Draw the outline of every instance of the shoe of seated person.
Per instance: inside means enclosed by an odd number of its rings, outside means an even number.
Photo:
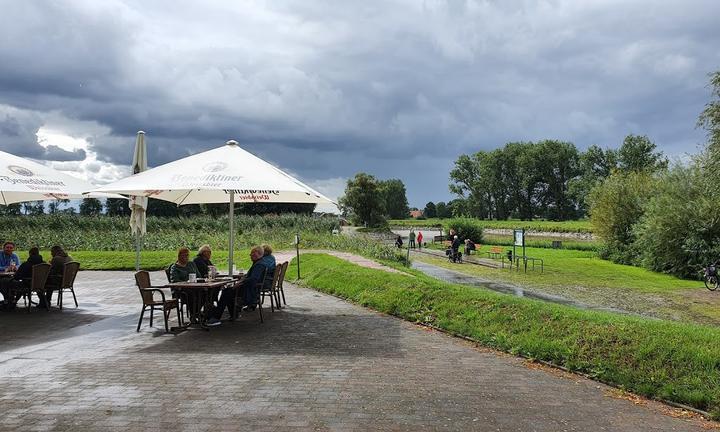
[[[207,326],[212,327],[221,325],[223,323],[218,319],[213,317],[209,319],[208,319],[206,323]]]

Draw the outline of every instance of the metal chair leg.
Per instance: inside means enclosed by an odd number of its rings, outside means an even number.
[[[153,327],[154,308],[154,307],[155,306],[150,306],[150,327]]]
[[[144,315],[145,309],[146,311],[146,306],[143,306],[140,317],[138,323],[137,329],[136,332],[139,332],[141,325],[142,320]]]
[[[79,306],[77,300],[74,290],[75,289],[71,287],[71,292],[73,295],[74,301],[76,308]]]

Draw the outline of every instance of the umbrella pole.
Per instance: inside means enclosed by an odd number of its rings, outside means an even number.
[[[140,234],[136,232],[135,236],[136,250],[136,255],[135,266],[136,272],[140,270],[140,257],[141,249]]]
[[[228,272],[231,277],[233,274],[233,263],[234,241],[234,190],[230,191],[229,216],[229,229],[230,227],[229,245]]]

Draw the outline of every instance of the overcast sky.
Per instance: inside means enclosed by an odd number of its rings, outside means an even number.
[[[342,193],[347,178],[362,170],[383,179],[398,178],[405,182],[411,206],[423,207],[427,201],[449,201],[448,172],[460,154],[496,148],[514,140],[560,139],[574,142],[581,150],[592,144],[617,148],[628,133],[648,135],[668,156],[677,157],[696,152],[705,135],[694,127],[699,113],[709,100],[708,73],[720,70],[720,0],[646,0],[333,1],[41,1],[0,0],[0,149],[21,156],[39,159],[100,184],[128,175],[136,131],[145,129],[151,167],[237,139],[241,145],[335,198]]]

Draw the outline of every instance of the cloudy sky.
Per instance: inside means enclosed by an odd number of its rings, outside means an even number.
[[[705,135],[694,127],[698,115],[709,98],[708,73],[720,69],[720,0],[553,0],[437,1],[405,0],[365,1],[144,1],[138,0],[36,1],[0,0],[0,150],[46,162],[100,184],[128,175],[136,130],[146,130],[150,165],[157,165],[237,139],[241,145],[335,198],[342,193],[346,179],[361,171],[383,178],[400,178],[406,184],[410,205],[422,207],[428,201],[449,201],[448,173],[459,154],[495,148],[514,140],[560,139],[574,142],[581,150],[592,144],[616,148],[627,133],[646,134],[667,154],[676,157],[696,152]]]

